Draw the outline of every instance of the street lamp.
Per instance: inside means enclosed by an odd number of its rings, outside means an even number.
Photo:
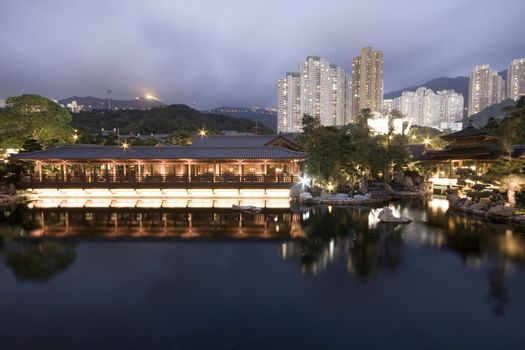
[[[202,137],[206,136],[206,132],[207,133],[205,129],[201,129],[200,131],[199,129],[199,135]]]

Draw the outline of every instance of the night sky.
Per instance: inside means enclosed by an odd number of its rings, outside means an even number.
[[[224,105],[237,106],[274,106],[276,98],[276,81],[288,71],[295,71],[300,60],[309,55],[319,55],[350,72],[352,57],[358,54],[361,47],[370,46],[384,51],[384,83],[386,92],[423,82],[439,76],[467,75],[474,65],[487,63],[497,70],[504,70],[513,58],[525,57],[525,0],[444,0],[436,1],[414,0],[373,0],[359,1],[349,0],[297,1],[275,0],[152,0],[148,1],[102,0],[0,0],[0,98],[25,93],[37,93],[52,98],[63,98],[74,95],[103,97],[107,88],[113,88],[113,98],[129,99],[147,93],[157,96],[162,102],[194,104],[200,109]]]

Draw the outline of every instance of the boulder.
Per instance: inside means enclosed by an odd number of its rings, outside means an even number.
[[[488,209],[487,216],[496,217],[503,217],[507,218],[513,216],[515,211],[514,208],[509,207],[500,205]]]
[[[409,223],[413,220],[406,218],[399,217],[399,218],[394,216],[392,211],[393,210],[388,207],[384,207],[380,212],[378,215],[378,218],[380,222],[391,223]]]
[[[349,195],[345,193],[337,193],[337,194],[330,196],[329,195],[329,200],[338,201],[345,201],[349,199]]]
[[[306,192],[306,187],[302,184],[298,183],[293,185],[290,190],[290,197],[293,199],[298,199],[302,193]]]
[[[370,200],[371,196],[370,193],[368,193],[364,195],[354,195],[353,198],[355,200],[361,201]]]
[[[306,192],[304,192],[299,195],[300,202],[301,201],[308,201],[313,199],[313,197],[310,193]]]
[[[487,203],[483,202],[477,202],[479,203],[475,203],[470,206],[469,209],[473,210],[478,211],[486,210],[488,207]]]
[[[408,191],[413,192],[417,190],[417,189],[413,182],[411,177],[405,177],[404,181],[403,188],[404,191]]]

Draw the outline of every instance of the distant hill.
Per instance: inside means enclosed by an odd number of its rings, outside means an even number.
[[[386,93],[384,96],[385,99],[392,99],[401,96],[402,92],[407,91],[414,91],[420,87],[425,87],[433,90],[436,92],[440,90],[454,90],[459,93],[463,94],[465,106],[468,102],[468,84],[469,78],[465,76],[459,76],[454,78],[446,77],[440,77],[421,84]],[[498,72],[505,80],[507,75],[507,70]]]
[[[207,110],[206,112],[214,114],[219,114],[226,115],[238,118],[245,118],[250,120],[255,121],[271,129],[275,132],[277,131],[277,111],[264,108],[256,108],[234,107],[228,107],[225,106]]]
[[[86,130],[92,133],[98,132],[102,129],[107,130],[118,128],[122,134],[131,133],[171,133],[175,131],[184,131],[195,132],[201,129],[204,129],[211,133],[226,130],[234,130],[240,132],[252,132],[256,126],[255,122],[247,119],[208,113],[198,111],[186,105],[171,105],[144,110],[99,110],[83,111],[73,114],[72,126],[80,130]],[[273,133],[270,129],[260,125],[262,133]]]
[[[143,97],[138,97],[131,100],[123,100],[111,99],[111,109],[137,109],[141,110],[150,109],[156,107],[164,106],[163,103],[155,99],[150,99]],[[81,110],[104,109],[108,109],[108,98],[100,98],[91,96],[83,97],[75,96],[64,99],[58,101],[65,106],[75,100],[79,106],[83,106]]]
[[[488,121],[491,117],[499,121],[505,118],[505,112],[501,109],[508,107],[515,106],[516,102],[511,99],[507,99],[501,102],[490,106],[477,113],[472,115],[470,118],[472,121],[473,126],[480,128],[484,126]]]

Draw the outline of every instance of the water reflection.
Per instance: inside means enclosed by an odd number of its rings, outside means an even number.
[[[352,208],[332,206],[277,208],[268,205],[259,213],[245,213],[218,207],[194,208],[187,203],[185,207],[164,206],[151,208],[145,202],[130,208],[115,202],[109,206],[98,207],[93,203],[75,208],[71,202],[53,206],[34,203],[30,206],[7,209],[0,215],[2,243],[1,252],[4,261],[20,279],[32,279],[47,278],[71,265],[76,257],[75,244],[84,239],[112,240],[117,239],[135,240],[146,239],[196,239],[273,240],[279,242],[279,253],[282,259],[298,264],[302,273],[321,274],[325,269],[343,267],[349,274],[362,281],[371,281],[382,273],[394,273],[406,266],[419,261],[410,261],[406,250],[413,246],[422,247],[431,251],[446,250],[459,256],[465,268],[486,271],[488,287],[486,291],[487,302],[495,313],[502,313],[511,300],[505,285],[505,278],[511,272],[523,268],[525,257],[525,243],[522,230],[499,224],[490,223],[476,217],[449,211],[446,200],[434,199],[428,202],[410,201],[390,205],[396,215],[408,217],[415,221],[409,225],[381,224],[377,219],[378,208],[356,207]]]
[[[394,271],[402,264],[402,237],[398,225],[372,222],[371,218],[373,216],[369,208],[318,207],[312,209],[308,215],[303,214],[302,226],[306,234],[306,240],[298,242],[288,242],[283,244],[282,257],[287,260],[300,261],[303,271],[316,274],[325,269],[331,264],[344,259],[349,272],[359,278],[366,279],[372,278],[379,270]]]

